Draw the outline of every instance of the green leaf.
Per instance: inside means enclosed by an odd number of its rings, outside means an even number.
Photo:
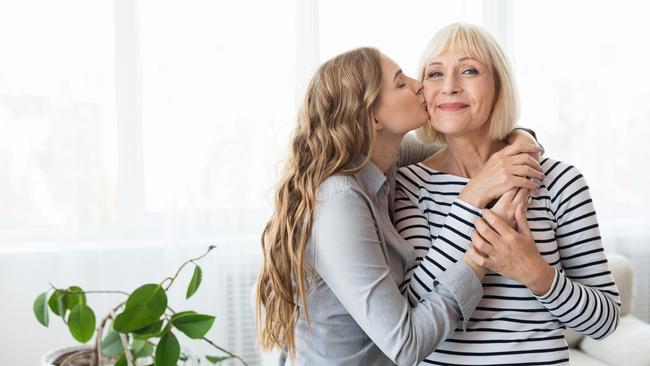
[[[192,339],[200,339],[210,330],[215,320],[214,316],[198,314],[187,314],[171,319],[172,325]]]
[[[67,289],[68,293],[65,294],[65,298],[66,304],[67,309],[73,309],[76,305],[80,304],[86,304],[86,298],[85,294],[81,288],[77,286],[72,286]]]
[[[48,303],[49,307],[52,311],[54,313],[59,316],[64,317],[67,310],[67,301],[64,292],[59,290],[55,290],[50,297]]]
[[[96,320],[93,310],[84,303],[80,303],[73,308],[68,319],[68,325],[70,332],[75,339],[81,343],[85,343],[91,339],[95,330]]]
[[[164,321],[160,320],[146,327],[132,331],[133,337],[136,339],[145,340],[149,338],[156,337],[156,338],[161,336],[163,331],[164,331],[163,327]]]
[[[214,356],[207,356],[207,355],[205,356],[208,361],[214,364],[217,364],[222,362],[231,358],[230,356],[220,356],[222,357]]]
[[[173,315],[172,316],[170,320],[173,323],[174,320],[180,317],[187,315],[194,314],[198,314],[194,311],[181,311],[183,312],[178,312]]]
[[[167,296],[160,284],[146,284],[135,290],[129,297],[126,304],[125,310],[116,317],[113,323],[114,330],[123,333],[128,333],[148,326],[158,321],[165,311],[167,304]]]
[[[202,280],[202,271],[200,267],[201,266],[195,265],[195,269],[187,290],[186,297],[186,299],[188,299],[196,292],[200,285]]]
[[[166,332],[161,338],[156,348],[155,357],[155,366],[176,366],[180,355],[180,346],[178,340],[172,332]]]
[[[115,366],[128,366],[125,353],[123,352],[118,359],[114,365]]]
[[[38,296],[35,300],[33,304],[33,310],[35,315],[37,319],[43,326],[48,327],[49,321],[49,315],[47,303],[47,291]]]
[[[124,353],[124,349],[120,339],[119,333],[111,329],[104,338],[101,343],[102,352],[106,357],[115,358]]]
[[[144,340],[134,340],[132,346],[133,346],[132,351],[133,356],[134,354],[134,358],[138,358],[145,357],[152,355],[154,350],[152,344],[149,343]]]

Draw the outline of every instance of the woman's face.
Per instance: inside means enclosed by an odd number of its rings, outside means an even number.
[[[432,127],[447,136],[462,135],[468,132],[489,128],[488,122],[495,100],[495,82],[493,71],[485,64],[460,52],[448,52],[428,60],[424,73],[423,88]]]
[[[422,84],[418,81],[405,75],[396,63],[388,57],[384,55],[381,62],[382,72],[382,84],[377,105],[375,109],[375,115],[377,129],[381,132],[387,132],[393,134],[403,134],[420,127],[427,122],[429,117],[426,108],[426,103],[422,91]]]

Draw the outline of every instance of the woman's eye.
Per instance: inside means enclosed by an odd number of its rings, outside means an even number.
[[[442,73],[438,71],[432,71],[427,74],[427,79],[434,78],[436,78],[442,76]]]
[[[480,72],[475,68],[468,68],[463,71],[462,74],[467,75],[476,75]]]

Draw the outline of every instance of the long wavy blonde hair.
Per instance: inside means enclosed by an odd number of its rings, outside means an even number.
[[[309,323],[310,319],[307,303],[307,279],[312,273],[303,260],[313,224],[313,214],[317,200],[317,190],[325,179],[336,174],[350,175],[356,173],[369,161],[375,135],[373,111],[378,98],[382,82],[381,65],[381,53],[375,48],[358,48],[334,57],[321,65],[309,83],[293,134],[288,158],[275,192],[275,210],[263,231],[261,242],[264,258],[256,289],[256,312],[260,346],[266,350],[277,347],[285,351],[292,359],[295,355],[294,331],[301,306]],[[362,162],[358,163],[359,157],[365,157]]]

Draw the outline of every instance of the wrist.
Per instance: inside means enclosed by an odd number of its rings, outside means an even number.
[[[468,253],[464,253],[463,259],[473,270],[477,276],[479,280],[483,279],[485,275],[485,269],[472,260]]]
[[[536,296],[541,296],[547,293],[550,289],[552,285],[555,274],[554,268],[544,261],[537,266],[536,270],[530,271],[530,278],[524,283],[529,290]]]
[[[470,182],[466,186],[460,193],[458,197],[459,199],[472,205],[477,208],[485,208],[488,202],[484,199],[482,199],[482,195],[474,189]]]

